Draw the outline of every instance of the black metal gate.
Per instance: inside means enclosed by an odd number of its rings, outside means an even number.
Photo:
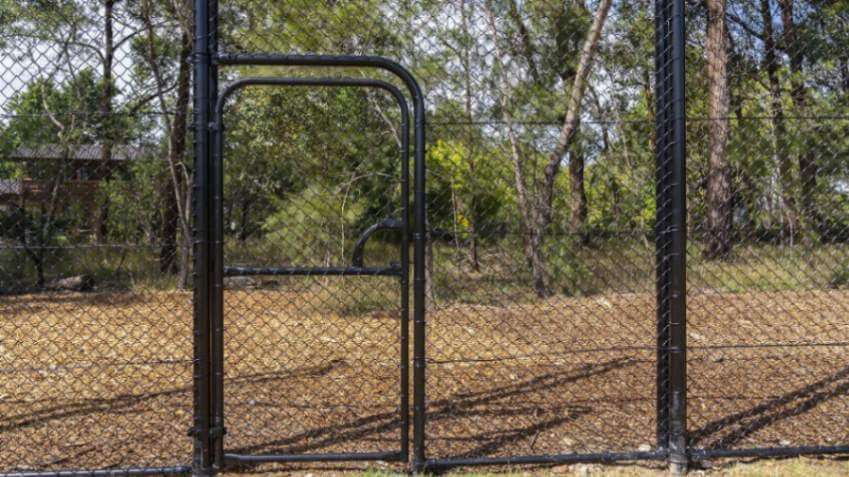
[[[211,62],[196,69],[198,89],[197,98],[210,98],[199,102],[202,110],[214,105],[214,114],[208,122],[200,112],[199,124],[209,124],[208,140],[213,150],[201,140],[197,144],[198,157],[210,157],[209,181],[211,188],[205,196],[202,183],[197,197],[209,198],[211,209],[198,205],[198,224],[208,223],[209,245],[199,240],[196,254],[199,270],[206,266],[199,261],[208,260],[210,282],[200,281],[198,300],[208,304],[209,325],[199,315],[201,334],[209,332],[209,348],[197,350],[201,371],[196,384],[200,387],[197,417],[195,466],[208,469],[267,462],[344,461],[358,460],[407,461],[409,452],[409,284],[411,219],[415,229],[413,235],[415,359],[414,393],[416,409],[423,409],[424,253],[424,101],[414,78],[397,63],[378,57],[295,56],[277,55],[230,57],[210,53]],[[241,89],[255,85],[296,87],[375,88],[391,93],[400,110],[400,207],[365,228],[347,257],[323,264],[314,263],[304,255],[285,264],[233,264],[225,252],[223,202],[226,161],[225,108],[227,98]],[[410,210],[409,164],[410,114],[404,94],[392,84],[379,80],[332,78],[246,78],[232,83],[217,96],[215,64],[377,68],[389,71],[405,83],[414,101],[415,154],[414,212]],[[324,300],[313,293],[327,286],[326,280],[346,281],[340,288],[357,300],[370,294],[357,287],[364,282],[372,291],[386,285],[387,278],[394,282],[396,305],[390,325],[361,323],[334,324],[331,312],[319,310],[334,329],[329,333],[305,329],[305,321],[298,322],[304,308]],[[251,317],[228,310],[225,300],[226,278],[275,277],[286,281],[283,288],[295,289],[300,300],[311,295],[313,302],[298,303],[281,317],[267,317],[251,324]],[[347,350],[344,343],[335,344],[336,352],[325,349],[312,356],[291,357],[292,339],[286,341],[284,335],[306,334],[311,348],[319,338],[335,342],[355,339],[360,331],[369,337]],[[365,247],[372,234],[394,232],[400,240],[394,255],[381,255],[379,264],[367,263]],[[357,388],[368,388],[379,403],[395,382],[396,408],[353,410],[366,404],[346,395]],[[263,362],[262,343],[252,347],[240,341],[247,336],[280,335],[276,347],[285,351],[269,358],[277,362],[270,373],[268,366],[249,366]],[[363,447],[355,442],[363,427],[396,437],[383,444]],[[377,354],[388,343],[396,358],[377,371],[365,364]],[[298,235],[311,219],[307,210],[306,217],[287,223],[291,235]],[[320,414],[312,416],[297,412],[299,398]],[[335,444],[339,431],[351,434],[354,444]],[[227,356],[232,354],[242,369],[228,374]],[[334,370],[347,366],[347,358],[353,358],[348,373],[337,374],[334,384]],[[422,449],[423,435],[416,431],[417,449]],[[300,378],[310,386],[292,385]],[[266,381],[267,374],[284,374]],[[380,301],[393,300],[380,293]],[[256,335],[258,325],[267,331]],[[297,393],[313,393],[310,399]],[[286,300],[279,294],[271,300]],[[205,313],[203,304],[195,312]]]
[[[224,263],[223,241],[216,241],[216,262],[223,265],[214,269],[215,290],[223,292],[223,277],[298,277],[303,281],[332,277],[336,280],[342,277],[352,278],[389,277],[397,280],[399,305],[398,314],[392,321],[397,327],[397,361],[384,372],[374,376],[378,381],[398,383],[396,416],[386,415],[380,417],[383,426],[399,432],[395,449],[377,449],[369,452],[301,453],[264,453],[257,455],[249,452],[270,446],[256,443],[252,445],[243,443],[239,451],[227,452],[231,447],[224,437],[218,439],[215,450],[217,459],[228,466],[256,463],[355,460],[407,461],[409,445],[409,370],[408,363],[409,341],[409,201],[409,110],[405,97],[398,88],[386,82],[366,79],[262,78],[245,78],[228,85],[218,98],[215,113],[214,186],[216,190],[214,207],[216,216],[215,235],[223,237],[223,215],[219,198],[223,196],[223,170],[226,166],[224,109],[227,98],[241,89],[256,85],[294,87],[363,87],[381,89],[388,92],[394,97],[401,112],[400,182],[401,202],[398,217],[388,217],[375,223],[363,231],[350,253],[350,263],[342,266],[301,266],[297,265],[264,267],[228,266]],[[227,384],[225,364],[228,347],[222,329],[239,318],[228,316],[226,311],[214,322],[213,359],[212,426],[218,431],[216,437],[223,436],[228,413],[225,404],[229,392],[240,387],[239,378],[235,378],[232,386]],[[370,236],[383,231],[391,231],[400,235],[396,257],[387,257],[390,263],[374,266],[364,263],[365,248]],[[332,354],[325,352],[320,360],[325,369],[313,372],[318,378],[331,372],[334,366],[349,356],[334,359]],[[291,433],[292,423],[284,418],[286,424],[279,426],[263,424],[265,433],[284,433],[276,437],[285,439]],[[338,430],[353,418],[342,411],[331,414],[341,422],[326,422],[328,426]],[[369,386],[376,392],[386,392],[386,387],[376,383],[352,379],[345,386]],[[287,383],[271,380],[278,389],[269,390],[274,394],[285,395],[294,391]],[[246,412],[236,418],[233,427],[252,420],[248,415],[256,412],[255,406],[247,406]],[[331,401],[340,407],[352,402],[344,393]],[[254,387],[250,399],[254,401],[263,390]],[[299,233],[302,225],[294,223],[289,225],[293,233]],[[322,387],[321,379],[309,381],[314,389]],[[296,412],[291,418],[295,420],[309,419]],[[332,440],[334,430],[318,439]],[[366,333],[381,335],[380,330],[364,329]],[[363,373],[365,369],[354,369],[354,373]],[[347,339],[343,332],[341,339]]]

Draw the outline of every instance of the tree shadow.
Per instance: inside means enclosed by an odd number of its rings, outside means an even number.
[[[803,387],[773,398],[743,411],[711,421],[689,433],[690,447],[694,447],[714,436],[718,436],[715,440],[699,447],[710,450],[731,448],[757,432],[777,423],[800,415],[810,411],[822,403],[839,396],[845,396],[849,388],[849,365],[835,373]],[[730,432],[723,434],[729,428]]]
[[[538,409],[533,406],[521,405],[498,409],[478,409],[483,405],[491,405],[501,400],[576,382],[636,364],[636,359],[622,358],[601,363],[584,365],[577,369],[543,375],[504,386],[478,392],[457,393],[447,398],[428,402],[427,420],[430,425],[464,418],[485,417],[522,416]],[[255,444],[228,449],[228,452],[243,454],[301,454],[315,452],[329,447],[361,440],[400,428],[400,417],[397,412],[384,412],[370,415],[347,422],[314,428],[291,436]],[[456,457],[468,457],[493,453],[522,439],[533,439],[536,435],[592,412],[591,406],[560,405],[549,409],[556,417],[505,430],[491,430],[455,439],[474,444],[472,448]],[[241,463],[238,470],[256,469],[256,465]],[[532,443],[528,453],[533,453]]]
[[[15,431],[44,424],[53,421],[88,415],[126,413],[130,412],[130,408],[141,403],[164,397],[174,396],[182,394],[190,395],[192,391],[192,386],[188,385],[154,392],[121,395],[110,398],[98,398],[81,400],[48,407],[27,413],[5,416],[0,423],[0,433]],[[281,371],[262,373],[258,373],[225,379],[225,387],[229,384],[235,384],[260,383],[302,377],[320,377],[328,374],[336,367],[337,363],[332,362],[325,365],[307,367],[293,371]]]

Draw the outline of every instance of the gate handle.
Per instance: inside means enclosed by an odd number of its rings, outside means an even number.
[[[363,262],[363,256],[366,243],[371,236],[375,233],[382,230],[392,230],[403,231],[403,223],[401,220],[394,218],[388,218],[370,226],[361,234],[354,247],[352,254],[352,266],[357,267],[364,267]]]

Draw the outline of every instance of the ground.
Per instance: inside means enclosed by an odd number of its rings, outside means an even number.
[[[803,458],[751,461],[735,461],[714,463],[710,469],[693,469],[687,475],[698,477],[839,477],[849,475],[849,463],[845,460]],[[665,469],[648,467],[640,465],[594,465],[581,464],[567,466],[537,467],[521,469],[513,468],[500,468],[492,470],[460,470],[448,473],[448,477],[530,477],[553,476],[576,477],[666,477],[670,474]],[[264,477],[293,476],[301,477],[330,476],[355,477],[393,477],[400,474],[377,469],[362,471],[350,469],[329,469],[320,467],[311,469],[292,471],[259,470],[255,473]],[[227,473],[228,476],[241,475],[237,473]]]
[[[505,304],[432,301],[428,318],[428,455],[433,458],[637,450],[652,450],[655,433],[654,295],[650,293],[609,293],[585,297],[563,297]],[[0,299],[0,357],[0,469],[153,466],[184,464],[190,461],[192,321],[190,292],[124,291],[7,296]],[[286,287],[226,292],[225,404],[228,452],[252,454],[393,451],[400,447],[400,324],[397,300],[374,298],[395,296],[395,284],[388,278],[359,279],[341,288],[323,279]],[[717,294],[693,290],[689,299],[688,422],[693,447],[706,449],[762,446],[829,445],[849,442],[849,364],[847,360],[849,292],[834,290]],[[849,472],[843,462],[800,460],[759,463],[755,466],[721,467],[717,475],[804,475],[808,468],[840,475]],[[563,469],[602,475],[653,475],[650,467],[587,467]],[[395,469],[365,465],[356,469]],[[305,472],[324,473],[321,465]],[[558,469],[529,469],[544,474]]]

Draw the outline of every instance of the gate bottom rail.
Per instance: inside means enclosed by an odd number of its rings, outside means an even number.
[[[231,453],[227,453],[224,455],[226,467],[232,464],[251,464],[272,463],[295,462],[343,462],[368,461],[407,462],[407,457],[400,452],[367,452],[363,453],[337,453],[315,454],[278,454],[250,455]]]

